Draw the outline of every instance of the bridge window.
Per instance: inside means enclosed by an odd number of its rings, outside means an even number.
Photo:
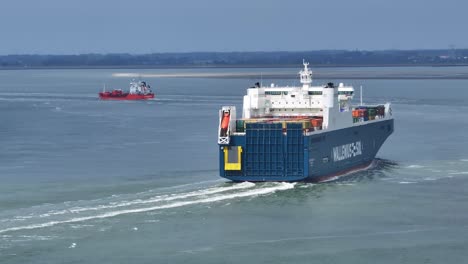
[[[265,91],[265,94],[268,95],[280,95],[283,93],[280,91]]]

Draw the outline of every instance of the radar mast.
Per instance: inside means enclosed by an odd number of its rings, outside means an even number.
[[[307,61],[306,63],[304,59],[303,60],[304,69],[299,72],[300,76],[300,81],[303,86],[301,87],[305,90],[308,90],[309,87],[312,82],[312,72],[308,67],[309,63]]]

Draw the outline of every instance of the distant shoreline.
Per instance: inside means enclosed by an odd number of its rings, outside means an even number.
[[[245,66],[241,65],[217,66],[213,65],[207,66],[189,66],[185,65],[177,66],[160,66],[144,67],[140,66],[126,67],[114,66],[110,67],[106,66],[40,67],[14,67],[4,68],[0,67],[0,71],[31,70],[120,70],[111,74],[117,78],[181,78],[246,79],[254,80],[267,79],[297,79],[297,72],[301,69],[300,65],[282,64],[280,65],[249,65]],[[468,65],[380,65],[321,65],[313,66],[314,73],[313,78],[318,80],[355,79],[372,79],[393,80],[397,79],[416,80],[430,79],[453,80],[468,80],[468,71],[456,69],[468,66]],[[165,70],[182,70],[167,72],[152,71],[139,72],[139,70]],[[282,71],[268,71],[268,69],[285,69]],[[234,69],[252,69],[249,71],[237,71]],[[183,71],[192,69],[197,69],[205,71]],[[451,67],[454,69],[448,71],[444,69]],[[382,68],[393,68],[387,70]],[[233,69],[231,72],[227,69]]]
[[[410,71],[406,70],[386,70],[384,69],[376,71],[370,70],[371,68],[352,71],[348,70],[342,71],[330,68],[326,69],[322,68],[314,71],[313,79],[329,80],[334,79],[406,79],[410,80],[425,79],[459,79],[463,80],[468,79],[468,72],[462,71],[440,71],[436,69],[426,70],[419,70],[415,69]],[[112,76],[118,78],[196,78],[229,79],[249,79],[253,80],[266,79],[297,79],[297,71],[268,71],[256,69],[250,72],[223,71],[203,72],[152,72],[147,72],[143,73],[139,72],[121,72],[113,73]]]
[[[222,52],[173,52],[140,54],[118,53],[111,53],[65,54],[61,55],[55,54],[22,54],[0,55],[0,70],[49,69],[156,69],[233,68],[296,68],[301,66],[303,60],[309,62],[312,68],[349,67],[437,67],[468,66],[468,49],[437,49],[431,50],[417,49],[415,50],[320,50],[298,51],[244,51]]]
[[[267,64],[253,64],[251,65],[146,65],[148,66],[140,65],[116,66],[46,66],[20,67],[16,66],[12,67],[4,67],[0,66],[0,70],[56,70],[99,69],[215,69],[220,68],[218,69],[255,68],[269,68],[273,69],[282,68],[297,68],[301,66],[300,64],[279,64],[275,65]],[[312,65],[312,68],[378,68],[389,67],[394,68],[409,67],[413,68],[422,67],[433,67],[437,68],[442,67],[466,67],[468,64],[419,64],[415,65],[401,64],[355,64],[351,65],[347,64],[322,65],[318,64],[319,65]]]

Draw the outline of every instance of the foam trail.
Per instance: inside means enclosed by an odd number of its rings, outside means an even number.
[[[468,171],[463,171],[465,172],[454,172],[448,174],[452,175],[468,175]]]
[[[0,219],[0,222],[6,222],[26,219],[30,219],[36,217],[43,218],[58,215],[62,215],[70,213],[79,213],[89,211],[97,211],[99,210],[115,208],[132,205],[152,203],[157,202],[170,201],[174,200],[187,198],[195,196],[199,196],[240,189],[249,188],[255,186],[255,184],[250,182],[244,182],[226,187],[217,187],[206,189],[199,190],[186,193],[172,194],[160,195],[153,197],[148,200],[136,199],[132,201],[126,201],[124,200],[117,204],[111,202],[106,205],[96,205],[92,207],[71,207],[70,209],[66,209],[51,211],[37,215],[16,216],[14,219]],[[195,185],[196,184],[186,184],[184,185],[175,186],[167,188],[177,188],[186,186]],[[92,200],[87,203],[95,203],[99,202],[99,200]],[[147,195],[147,192],[143,192],[142,193],[138,193],[135,195]],[[214,182],[212,181],[205,181],[208,182]]]
[[[0,230],[0,233],[2,233],[23,230],[28,230],[54,226],[60,224],[81,222],[96,219],[101,219],[113,217],[121,215],[146,212],[163,209],[167,209],[196,204],[200,204],[216,202],[231,199],[253,196],[264,195],[278,191],[286,190],[294,188],[295,183],[281,183],[280,185],[272,187],[250,190],[244,192],[221,195],[197,200],[176,202],[171,204],[140,208],[130,209],[111,212],[98,215],[74,218],[60,221],[55,221],[39,224],[35,224],[24,226],[13,227]]]
[[[140,204],[144,204],[157,202],[178,200],[192,197],[219,193],[234,190],[250,188],[256,185],[250,182],[244,182],[232,186],[226,187],[213,188],[205,190],[196,191],[184,194],[180,194],[172,196],[168,195],[164,195],[156,196],[147,200],[142,200],[140,199],[127,202],[123,202],[118,204],[110,205],[102,205],[94,207],[84,207],[73,209],[69,209],[40,215],[40,217],[46,217],[50,215],[56,215],[68,213],[78,213],[86,211],[96,211],[98,210],[115,208],[127,206]]]
[[[209,183],[225,182],[224,181],[223,179],[217,179],[215,180],[211,180],[201,181],[193,183],[182,184],[173,186],[165,187],[158,188],[158,190],[176,189],[181,189],[179,188],[194,186],[201,185]]]
[[[424,168],[424,166],[420,165],[410,165],[406,167],[409,168],[416,168],[414,169],[420,168]]]

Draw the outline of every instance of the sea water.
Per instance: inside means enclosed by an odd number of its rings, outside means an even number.
[[[468,80],[456,78],[429,79],[439,71],[430,68],[428,77],[423,68],[403,70],[417,73],[403,79],[401,68],[318,69],[324,77],[330,72],[331,79],[314,80],[314,85],[331,81],[354,85],[358,96],[360,85],[364,87],[364,103],[392,102],[395,130],[379,152],[372,168],[334,181],[321,184],[291,183],[231,183],[218,176],[218,150],[217,141],[218,111],[222,105],[236,105],[240,114],[245,89],[258,81],[283,85],[298,85],[295,69],[51,70],[0,71],[0,263],[348,263],[464,263],[468,257],[468,105]],[[100,101],[96,94],[103,89],[128,88],[129,76],[143,76],[156,93],[156,99],[148,101]],[[350,77],[350,72],[367,72],[367,78],[340,79],[334,78],[344,72]],[[442,74],[458,72],[461,68],[442,68]],[[392,76],[384,79],[372,79],[372,74]],[[268,70],[270,79],[261,77]],[[258,72],[258,78],[253,78],[251,72]]]

